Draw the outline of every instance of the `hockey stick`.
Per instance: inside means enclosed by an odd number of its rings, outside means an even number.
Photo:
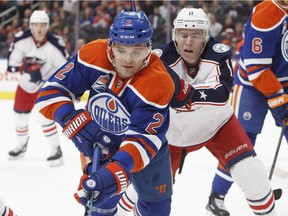
[[[186,157],[187,151],[186,153],[186,149],[182,149],[181,157],[180,162],[178,174],[181,174],[183,166],[184,166],[184,162]]]
[[[92,169],[92,173],[97,171],[98,169],[98,164],[99,166],[98,162],[100,154],[100,149],[96,144],[96,146],[94,150],[93,156]],[[92,192],[89,197],[88,195],[88,200],[85,210],[84,216],[91,216],[92,214],[92,207],[94,194]],[[90,196],[90,200],[89,198]]]
[[[131,0],[131,5],[132,11],[136,12],[136,8],[134,0]]]
[[[273,161],[270,171],[269,176],[270,181],[271,181],[274,171],[275,167],[279,152],[282,141],[282,139],[284,135],[286,128],[287,119],[284,119],[283,122],[283,124],[280,135],[276,150]],[[274,195],[275,199],[275,200],[279,200],[281,198],[282,194],[282,189],[277,189],[273,190]]]

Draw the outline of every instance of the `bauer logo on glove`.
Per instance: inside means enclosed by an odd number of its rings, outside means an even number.
[[[287,118],[288,116],[288,94],[282,93],[278,93],[271,95],[268,100],[268,104],[271,109],[272,113],[278,124],[280,125],[284,123],[283,120]]]
[[[275,98],[272,98],[268,100],[269,107],[273,109],[274,108],[281,106],[288,102],[288,95],[286,94],[284,94]]]

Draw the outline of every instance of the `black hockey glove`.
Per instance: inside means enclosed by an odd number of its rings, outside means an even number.
[[[28,73],[31,76],[30,81],[31,82],[38,84],[40,84],[42,81],[42,76],[40,71],[41,67],[41,65],[36,63],[32,64],[29,63],[25,64],[24,65],[24,73]]]

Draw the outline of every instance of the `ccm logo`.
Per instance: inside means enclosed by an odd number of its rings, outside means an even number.
[[[121,35],[120,38],[128,39],[132,39],[136,37],[135,36],[131,36]]]

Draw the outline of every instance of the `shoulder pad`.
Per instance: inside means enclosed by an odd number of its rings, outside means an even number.
[[[262,29],[267,29],[274,28],[281,24],[283,20],[286,16],[285,12],[276,5],[271,1],[264,1],[254,7],[253,12],[251,19],[251,23],[255,28]]]
[[[48,33],[47,36],[47,40],[53,44],[53,45],[59,47],[57,46],[65,47],[65,43],[62,37],[57,35],[55,35]]]
[[[31,31],[29,30],[27,31],[20,31],[16,33],[14,39],[14,43],[18,42],[19,41],[28,37],[31,37],[32,35]]]
[[[169,65],[175,63],[175,62],[180,56],[177,51],[173,41],[170,41],[169,43],[161,47],[160,48],[162,52],[161,56],[161,60],[164,62],[165,62]]]
[[[217,62],[221,62],[226,59],[232,57],[232,51],[231,47],[222,43],[218,41],[213,38],[210,38],[206,45],[206,47],[204,53],[203,53],[201,58],[204,59],[206,59]]]
[[[217,53],[224,53],[230,50],[230,47],[228,45],[221,43],[217,43],[213,45],[213,50]]]
[[[65,43],[62,37],[60,36],[56,36],[52,34],[48,33],[47,36],[47,40],[59,50],[60,50],[64,57],[65,56],[67,58],[69,57],[66,51]]]
[[[153,53],[157,55],[159,57],[161,57],[163,53],[164,52],[160,49],[153,49],[152,52]]]
[[[20,31],[16,33],[15,36],[16,37],[21,37],[24,33],[24,31]]]

